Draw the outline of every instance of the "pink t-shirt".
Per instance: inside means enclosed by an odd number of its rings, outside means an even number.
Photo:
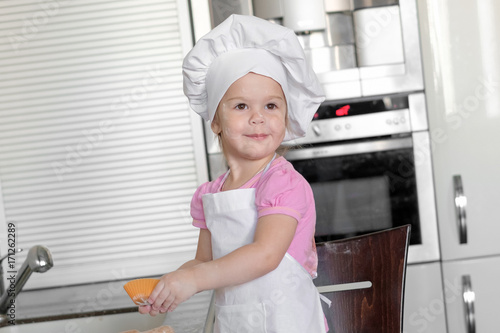
[[[314,198],[310,185],[293,167],[284,157],[278,157],[272,163],[269,169],[263,174],[259,173],[240,188],[256,188],[255,202],[259,217],[275,214],[283,214],[295,218],[298,222],[294,238],[287,252],[305,268],[313,278],[317,276],[317,262],[318,262],[314,237],[316,217]],[[215,193],[221,190],[225,178],[222,174],[216,180],[202,184],[194,194],[191,204],[191,214],[193,218],[193,225],[200,228],[207,229],[203,209],[202,196],[207,193]]]

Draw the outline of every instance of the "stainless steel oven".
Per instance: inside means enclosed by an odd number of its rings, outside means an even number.
[[[376,98],[326,102],[318,110],[305,138],[293,142],[301,148],[290,149],[286,157],[310,183],[315,196],[317,215],[316,241],[323,241],[348,237],[406,224],[412,225],[409,255],[409,263],[432,261],[439,259],[438,239],[429,143],[425,105],[425,97],[423,93],[382,96]]]

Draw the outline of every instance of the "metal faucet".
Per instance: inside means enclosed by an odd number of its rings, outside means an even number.
[[[49,249],[41,245],[36,245],[30,249],[26,258],[16,275],[15,280],[10,283],[10,288],[0,290],[2,294],[0,298],[0,316],[5,316],[11,304],[11,300],[14,300],[19,294],[27,281],[33,272],[43,273],[49,270],[53,265],[53,260]],[[0,277],[2,284],[4,280],[3,271],[0,264]],[[12,288],[12,284],[14,284],[14,288]]]

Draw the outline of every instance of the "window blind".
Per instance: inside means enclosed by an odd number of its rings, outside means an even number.
[[[0,182],[3,207],[1,231],[1,253],[6,254],[9,247],[7,224],[14,223],[16,247],[25,249],[15,257],[18,269],[29,248],[39,243],[50,248],[55,266],[46,273],[32,275],[25,288],[30,289],[157,275],[170,271],[194,256],[199,231],[190,225],[189,204],[196,187],[207,178],[201,121],[191,113],[182,91],[181,65],[183,57],[192,45],[187,0],[96,1],[56,0],[37,1],[18,0],[0,2]]]

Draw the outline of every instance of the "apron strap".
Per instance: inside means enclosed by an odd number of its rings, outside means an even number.
[[[273,157],[263,169],[257,173],[261,172],[261,174],[258,180],[255,180],[251,182],[250,181],[243,185],[243,189],[244,188],[252,187],[255,183],[255,186],[257,186],[260,184],[260,180],[262,179],[262,175],[269,169],[272,163],[275,159],[277,155],[276,152]],[[224,176],[218,189],[217,188],[217,192],[221,192],[223,186],[230,172],[229,168],[224,175]]]
[[[256,187],[258,187],[258,185],[259,185],[263,175],[267,172],[270,167],[272,163],[275,159],[277,155],[276,153],[275,153],[271,160],[268,163],[263,170],[260,177],[259,176],[259,180],[257,182]]]
[[[332,301],[325,296],[323,294],[319,293],[320,300],[324,302],[328,305],[328,308],[332,307],[331,306]]]

